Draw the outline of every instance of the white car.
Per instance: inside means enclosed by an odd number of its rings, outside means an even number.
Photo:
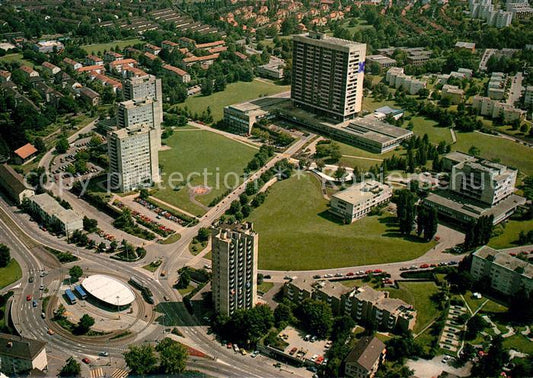
[[[239,352],[239,348],[237,344],[233,344],[233,348],[235,352]]]

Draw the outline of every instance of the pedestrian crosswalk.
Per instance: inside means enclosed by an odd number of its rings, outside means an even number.
[[[102,368],[96,368],[91,370],[90,371],[90,378],[104,378],[105,376],[104,372]]]
[[[119,368],[115,369],[111,376],[113,378],[125,378],[127,377],[129,373],[128,371],[123,369],[117,369]]]

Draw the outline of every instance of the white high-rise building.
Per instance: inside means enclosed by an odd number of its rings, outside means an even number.
[[[225,315],[230,315],[239,309],[248,309],[254,307],[257,301],[257,271],[258,249],[258,234],[254,231],[251,222],[229,226],[226,225],[215,230],[212,235],[212,295],[216,312]]]
[[[112,189],[122,192],[126,192],[149,186],[153,183],[160,181],[158,161],[158,152],[157,143],[158,135],[156,130],[145,125],[138,125],[123,128],[113,131],[108,134],[108,145],[110,184]]]
[[[322,33],[311,32],[304,35],[297,35],[293,37],[293,63],[291,97],[295,105],[339,121],[344,121],[355,117],[362,107],[364,70],[366,53],[366,44],[330,37]]]

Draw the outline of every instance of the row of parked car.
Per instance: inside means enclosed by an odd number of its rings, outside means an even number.
[[[345,274],[341,273],[332,274],[318,275],[318,274],[313,276],[314,279],[329,278],[342,278],[359,277],[372,274],[375,275],[385,275],[388,273],[380,269],[373,269],[375,270],[370,270],[353,272],[349,272]]]
[[[401,267],[400,270],[403,271],[412,270],[425,269],[429,269],[437,267],[448,266],[453,266],[458,264],[458,262],[456,261],[452,261],[448,262],[441,262],[437,264],[422,264],[418,266],[416,265],[412,265],[408,267]]]

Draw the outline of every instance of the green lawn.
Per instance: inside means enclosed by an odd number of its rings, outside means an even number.
[[[176,242],[181,238],[181,234],[177,233],[173,234],[168,237],[160,242],[160,244],[171,244]]]
[[[318,180],[308,173],[299,178],[295,177],[275,184],[272,188],[264,204],[253,211],[249,218],[260,236],[259,251],[259,268],[264,269],[293,270],[309,270],[401,261],[413,259],[421,255],[433,246],[433,242],[423,243],[414,238],[406,238],[399,236],[395,219],[389,214],[381,216],[368,216],[349,225],[341,224],[329,214],[326,200],[322,197]]]
[[[528,175],[533,174],[533,150],[525,146],[512,141],[480,133],[457,133],[457,143],[452,145],[452,149],[464,152],[468,152],[471,146],[475,146],[479,148],[481,153],[481,157],[489,159],[500,159],[501,163],[505,164],[511,167],[517,168],[524,173]]]
[[[519,233],[522,231],[527,232],[533,229],[533,220],[523,221],[510,220],[505,223],[503,229],[503,233],[497,236],[492,238],[489,243],[490,246],[496,249],[514,247],[518,245],[512,243],[518,241]]]
[[[391,298],[398,298],[414,306],[417,311],[417,317],[414,329],[415,333],[419,332],[424,328],[439,315],[439,311],[436,306],[436,305],[430,298],[434,293],[438,292],[438,288],[434,282],[399,282],[399,289],[391,288],[384,289],[389,292]]]
[[[209,96],[200,95],[188,97],[186,101],[178,106],[183,107],[187,106],[192,113],[202,113],[209,106],[212,112],[213,118],[215,122],[223,118],[223,108],[228,105],[234,104],[257,98],[261,96],[267,96],[290,90],[290,86],[282,86],[256,79],[251,82],[240,82],[228,84],[225,90],[221,92],[217,92]]]
[[[8,265],[4,268],[0,268],[0,289],[1,289],[9,285],[18,280],[22,277],[22,272],[20,266],[16,260],[12,258]]]
[[[375,110],[381,107],[385,106],[389,106],[397,109],[400,108],[396,105],[394,100],[389,100],[377,101],[372,97],[364,97],[362,107],[363,111],[373,112]]]
[[[258,285],[257,290],[258,291],[264,293],[262,294],[266,294],[274,285],[274,283],[270,282],[265,282],[265,281],[260,285]]]
[[[126,48],[124,47],[132,46],[143,42],[139,39],[130,39],[128,40],[119,40],[111,42],[98,44],[86,45],[82,45],[81,48],[85,50],[87,53],[92,54],[102,53],[118,46],[120,50]]]
[[[422,136],[427,133],[429,139],[432,143],[437,144],[443,140],[448,143],[452,142],[451,134],[449,128],[441,127],[437,127],[437,122],[427,119],[423,117],[412,117],[411,121],[414,125],[413,132],[418,135]]]
[[[529,341],[527,338],[520,334],[516,334],[508,338],[504,338],[503,347],[517,350],[523,353],[533,354],[533,342]]]
[[[174,187],[178,186],[181,175],[185,183],[188,176],[191,187],[206,184],[213,189],[208,194],[196,197],[201,204],[208,205],[216,197],[222,194],[227,190],[224,181],[225,174],[235,172],[232,176],[228,176],[227,181],[229,185],[235,185],[237,176],[241,176],[246,165],[258,150],[215,133],[202,130],[176,133],[167,140],[167,146],[172,148],[160,152],[159,161],[163,174],[162,178],[163,182],[162,188],[152,196],[196,215],[203,215],[206,211],[200,206],[191,202],[189,188],[185,185],[178,191],[173,190],[169,184],[169,178],[174,183]],[[208,175],[204,181],[203,173],[205,169]],[[219,183],[217,186],[217,172],[219,176]]]
[[[22,65],[26,65],[32,67],[34,67],[34,63],[28,60],[24,59],[23,60],[23,55],[20,53],[16,53],[14,54],[9,54],[2,57],[0,57],[0,61],[7,62],[18,62]]]
[[[463,296],[469,307],[474,312],[483,304],[483,308],[479,311],[484,312],[504,312],[508,309],[506,307],[487,298],[483,297],[480,299],[475,299],[472,295],[472,291],[467,291]]]
[[[192,285],[188,285],[187,288],[179,289],[178,290],[181,295],[184,296],[188,294],[194,290],[195,288],[196,287]]]

